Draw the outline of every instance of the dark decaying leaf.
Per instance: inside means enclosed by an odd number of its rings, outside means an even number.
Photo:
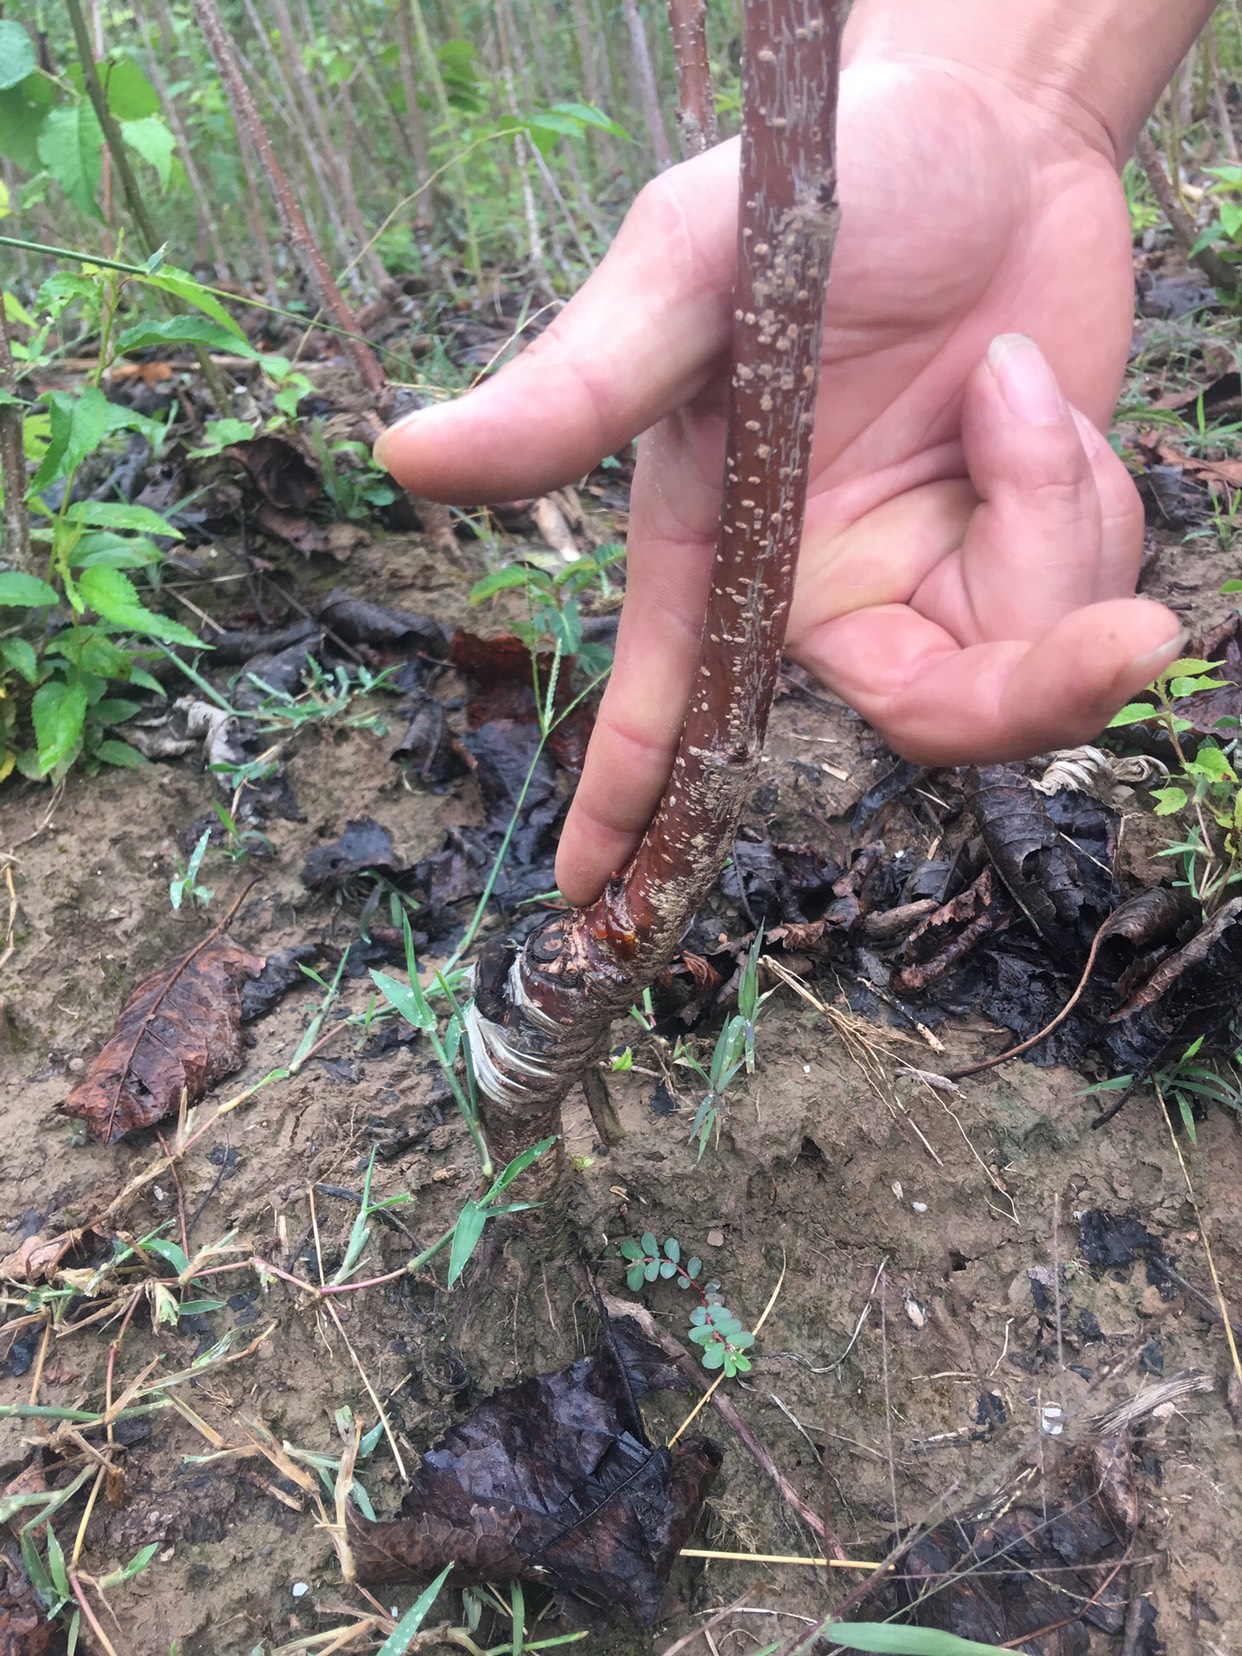
[[[572,1598],[622,1609],[638,1627],[654,1622],[671,1566],[691,1532],[724,1453],[709,1438],[688,1439],[673,1450],[649,1445],[633,1399],[652,1382],[665,1383],[660,1353],[642,1357],[638,1341],[618,1339],[566,1368],[503,1388],[456,1425],[421,1460],[395,1521],[369,1522],[351,1513],[351,1541],[360,1579],[374,1584],[431,1578],[451,1561],[453,1585],[517,1578],[555,1585]]]
[[[0,1550],[0,1656],[43,1656],[52,1650],[53,1629],[23,1567],[17,1548],[6,1544]]]
[[[280,512],[302,513],[323,495],[323,487],[319,476],[305,457],[290,444],[275,436],[265,435],[229,447],[224,452],[242,465],[264,500]]]
[[[1100,1441],[1059,1479],[1060,1490],[1044,1491],[1031,1505],[1007,1503],[998,1517],[955,1518],[918,1539],[900,1562],[901,1579],[876,1596],[886,1611],[918,1626],[940,1630],[983,1645],[1010,1645],[1046,1656],[1088,1656],[1094,1631],[1119,1635],[1126,1620],[1128,1577],[1124,1570],[1110,1577],[1112,1564],[1124,1554],[1137,1522],[1137,1493],[1125,1443],[1119,1436]]]
[[[989,864],[967,889],[926,917],[906,938],[891,977],[891,987],[900,995],[920,993],[942,977],[985,938],[1007,930],[1015,911],[1004,892],[999,892]]]
[[[1209,1045],[1224,1045],[1230,1024],[1242,997],[1242,898],[1234,898],[1182,947],[1166,956],[1129,1000],[1114,1014],[1105,1033],[1105,1044],[1118,1073],[1142,1076],[1152,1073],[1170,1047],[1204,1036]]]
[[[320,613],[319,620],[340,638],[351,644],[368,644],[378,646],[402,646],[413,652],[421,653],[438,660],[444,660],[447,644],[445,632],[437,621],[423,614],[391,609],[352,596],[340,589],[332,589]]]
[[[431,696],[419,695],[411,708],[407,728],[390,756],[395,760],[399,760],[425,784],[434,786],[446,782],[467,768],[460,748],[449,730],[443,705]]]
[[[123,1007],[110,1039],[59,1109],[68,1116],[84,1119],[107,1144],[178,1113],[183,1091],[191,1108],[214,1083],[240,1066],[243,1048],[241,1029],[241,984],[261,973],[265,961],[226,937],[215,937],[159,968],[140,983]]]
[[[305,943],[295,945],[268,956],[260,975],[242,984],[241,1017],[244,1023],[269,1014],[286,992],[296,985],[303,985],[309,982],[301,967],[312,963],[321,953],[319,944]]]
[[[1063,793],[1047,798],[1038,794],[1020,768],[993,764],[970,772],[967,784],[968,798],[993,867],[1011,896],[1045,945],[1082,963],[1095,933],[1116,902],[1111,870],[1116,830],[1116,814],[1084,795]]]
[[[534,725],[540,722],[534,687],[537,679],[540,698],[545,704],[554,660],[550,652],[540,653],[533,662],[529,646],[514,634],[484,638],[466,629],[457,629],[448,645],[449,662],[474,681],[476,689],[466,708],[468,728],[475,730],[496,719],[513,720]],[[559,763],[571,772],[580,773],[594,722],[593,711],[586,702],[568,712],[575,695],[568,664],[560,663],[553,692],[553,711],[558,717],[547,743]]]
[[[302,882],[310,889],[338,886],[350,878],[368,871],[394,878],[406,870],[397,856],[390,835],[372,817],[349,819],[341,836],[329,845],[318,847],[308,856],[301,872]]]

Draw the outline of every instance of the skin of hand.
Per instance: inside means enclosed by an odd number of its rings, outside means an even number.
[[[807,516],[785,649],[880,730],[897,753],[932,765],[1013,758],[1088,740],[1177,654],[1183,637],[1171,612],[1133,596],[1142,545],[1142,507],[1124,467],[1104,438],[1125,364],[1132,319],[1131,235],[1111,144],[1096,122],[1021,97],[1007,81],[944,59],[858,56],[841,73],[839,129],[841,224],[831,275]],[[629,528],[628,584],[613,670],[558,855],[558,883],[570,901],[588,902],[631,853],[666,784],[694,675],[719,513],[736,222],[737,146],[734,142],[667,172],[641,192],[602,265],[551,327],[506,369],[458,402],[416,414],[384,434],[376,454],[402,484],[428,497],[468,503],[533,495],[575,479],[640,432]]]

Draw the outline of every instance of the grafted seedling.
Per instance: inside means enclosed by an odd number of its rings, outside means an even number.
[[[605,1046],[610,1025],[668,960],[724,863],[759,759],[778,669],[803,521],[818,375],[824,297],[837,217],[833,136],[839,53],[839,5],[813,0],[747,0],[737,282],[734,295],[731,381],[721,525],[694,693],[665,795],[633,859],[590,907],[553,916],[531,934],[520,953],[494,942],[480,952],[468,1016],[486,1131],[498,1160],[558,1129],[561,1098]]]

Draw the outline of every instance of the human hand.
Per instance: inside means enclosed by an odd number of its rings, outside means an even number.
[[[1089,738],[1178,652],[1180,627],[1168,610],[1132,597],[1142,545],[1142,509],[1125,469],[1104,439],[1128,347],[1132,309],[1129,224],[1111,156],[1085,126],[1018,98],[1012,87],[956,65],[917,60],[857,62],[842,73],[839,133],[842,226],[832,268],[807,516],[785,649],[876,726],[898,753],[934,765],[1016,757]],[[386,433],[377,452],[399,482],[431,498],[473,502],[537,494],[576,478],[641,431],[631,506],[627,593],[614,666],[557,858],[560,888],[573,902],[589,901],[629,855],[661,798],[692,687],[719,512],[736,221],[737,146],[731,143],[663,175],[641,194],[599,270],[544,335],[500,374],[457,403],[420,413]]]

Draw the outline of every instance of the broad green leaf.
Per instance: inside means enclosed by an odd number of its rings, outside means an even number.
[[[217,297],[188,273],[166,265],[157,273],[135,279],[143,284],[171,294],[215,321],[237,340],[249,344],[240,327]],[[229,348],[236,350],[236,344]]]
[[[51,80],[39,72],[29,74],[16,85],[0,90],[0,154],[15,163],[23,172],[37,173],[41,166],[38,149],[38,139],[43,121],[55,101],[55,92]]]
[[[58,107],[50,111],[41,124],[36,141],[39,158],[70,201],[88,216],[101,221],[102,217],[96,202],[102,171],[103,135],[96,116],[88,101],[84,99],[75,104]]]
[[[1209,661],[1199,658],[1180,658],[1169,665],[1161,676],[1169,679],[1200,674],[1214,671],[1222,665],[1222,661]]]
[[[370,974],[374,982],[387,1001],[414,1027],[424,1032],[436,1029],[437,1021],[424,997],[415,994],[408,983],[404,983],[382,972],[373,969]]]
[[[159,98],[154,87],[137,64],[129,58],[97,65],[109,109],[121,123],[129,123],[158,115],[160,107]]]
[[[92,747],[92,752],[98,758],[109,764],[122,768],[138,769],[143,767],[148,761],[144,755],[124,741],[113,738],[108,738]]]
[[[452,1567],[450,1562],[419,1596],[398,1622],[379,1650],[376,1656],[404,1656],[436,1599]]]
[[[92,709],[92,716],[95,721],[104,726],[120,725],[133,718],[141,709],[141,705],[127,698],[105,696],[96,702]]]
[[[50,391],[44,394],[49,411],[49,443],[29,490],[30,497],[38,495],[52,482],[68,474],[112,432],[122,429],[152,430],[154,422],[132,410],[110,402],[97,386],[88,383],[77,393]]]
[[[17,20],[0,20],[0,89],[14,88],[36,69],[36,57],[34,43],[28,29]]]
[[[230,417],[209,420],[204,427],[204,440],[202,444],[186,451],[192,458],[205,458],[218,454],[231,445],[251,440],[256,435],[257,425],[253,422]]]
[[[162,189],[167,189],[170,182],[173,157],[176,146],[175,137],[163,119],[156,115],[150,115],[141,119],[121,121],[121,129],[125,144],[155,169]]]
[[[146,1251],[154,1253],[171,1265],[181,1274],[187,1270],[189,1262],[184,1250],[177,1244],[162,1238],[152,1238],[143,1241],[142,1246]]]
[[[627,142],[633,141],[627,130],[594,106],[577,102],[558,102],[551,106],[553,112],[570,116],[584,126],[589,126],[608,133]]]
[[[160,562],[162,555],[159,549],[148,536],[116,533],[109,530],[87,530],[81,535],[72,551],[70,563],[77,570],[99,565],[120,569],[131,569],[147,567]]]
[[[32,714],[37,745],[39,774],[45,775],[72,758],[81,740],[87,707],[86,691],[80,683],[54,679],[40,686],[32,699]]]
[[[59,602],[57,591],[47,582],[36,576],[17,571],[0,572],[0,606],[33,607],[43,607]]]
[[[636,1260],[642,1257],[642,1249],[640,1245],[635,1239],[626,1237],[618,1245],[618,1251],[621,1257],[631,1260]]]
[[[117,350],[122,353],[168,343],[189,344],[258,360],[260,354],[242,337],[214,322],[201,316],[186,315],[164,319],[147,319],[126,329],[117,338]]]
[[[823,1627],[820,1632],[824,1638],[849,1650],[872,1653],[882,1656],[1007,1656],[1001,1647],[963,1639],[943,1631],[908,1627],[886,1623],[832,1623]]]
[[[6,291],[3,295],[6,320],[11,324],[18,323],[23,327],[34,329],[37,325],[35,319],[13,292]],[[1227,583],[1220,590],[1225,591],[1231,590],[1235,587],[1242,587],[1242,583]]]
[[[451,1248],[447,1282],[450,1289],[457,1282],[469,1261],[483,1232],[487,1217],[485,1210],[471,1200],[467,1200],[460,1214],[454,1230]]]
[[[82,572],[78,584],[82,599],[105,620],[126,630],[146,634],[166,642],[201,647],[201,642],[195,634],[179,623],[149,611],[142,604],[133,583],[121,571],[102,566],[92,566]]]

